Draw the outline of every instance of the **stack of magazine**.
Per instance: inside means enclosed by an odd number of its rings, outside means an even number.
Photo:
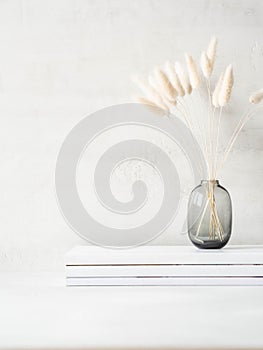
[[[200,250],[191,246],[145,246],[128,249],[109,249],[91,246],[80,246],[74,248],[66,254],[66,280],[68,286],[159,286],[168,285],[173,286],[188,285],[192,286],[199,285],[263,285],[263,247],[257,246],[228,246],[220,250]]]

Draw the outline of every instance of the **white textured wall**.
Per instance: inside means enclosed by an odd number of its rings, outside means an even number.
[[[0,109],[1,123],[0,132],[1,156],[0,219],[0,260],[2,268],[24,268],[53,266],[62,262],[63,253],[74,245],[83,242],[67,227],[57,208],[54,192],[54,171],[57,152],[63,139],[74,125],[86,115],[102,107],[128,101],[133,89],[129,76],[135,72],[144,73],[154,65],[169,59],[182,58],[185,51],[189,51],[196,56],[205,47],[211,35],[215,34],[220,40],[218,68],[230,61],[234,62],[236,87],[231,107],[236,117],[245,104],[248,92],[263,85],[263,2],[259,0],[200,0],[196,1],[176,0],[117,0],[113,1],[107,0],[0,0]],[[230,190],[234,204],[234,229],[232,243],[250,244],[263,243],[263,158],[262,115],[258,115],[245,129],[220,178],[222,183]],[[175,224],[154,244],[188,244],[187,237],[176,233]],[[225,120],[224,125],[227,129],[234,123],[230,120]]]

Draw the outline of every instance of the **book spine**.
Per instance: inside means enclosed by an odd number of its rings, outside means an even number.
[[[126,265],[120,266],[66,266],[66,276],[69,277],[135,277],[139,276],[144,277],[196,277],[229,277],[233,276],[236,277],[240,276],[251,277],[263,276],[263,265],[232,265],[227,265],[147,265],[143,265],[139,266],[135,265],[131,266]]]
[[[186,264],[203,264],[207,265],[214,264],[263,264],[263,253],[252,253],[240,252],[236,253],[232,252],[225,253],[213,252],[201,252],[197,251],[193,253],[183,254],[179,253],[169,254],[165,254],[165,251],[161,254],[150,253],[140,254],[135,251],[133,255],[116,252],[108,252],[105,255],[88,253],[86,254],[78,255],[77,252],[74,256],[73,254],[67,255],[65,261],[66,265],[134,265],[132,264],[141,265],[148,265],[153,264],[157,265]]]
[[[249,277],[250,278],[234,277],[222,278],[218,277],[214,278],[206,278],[202,277],[198,278],[168,277],[170,278],[161,277],[163,278],[67,278],[67,286],[234,286],[238,285],[247,286],[252,286],[263,285],[263,278]]]

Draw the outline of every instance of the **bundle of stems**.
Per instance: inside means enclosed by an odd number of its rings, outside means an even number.
[[[194,138],[198,141],[205,158],[206,164],[206,173],[201,175],[204,179],[208,179],[209,184],[206,191],[206,202],[199,219],[198,229],[196,233],[197,239],[200,234],[201,227],[206,213],[209,209],[210,221],[209,238],[223,240],[224,238],[224,230],[218,214],[214,190],[218,173],[222,168],[226,161],[241,131],[257,110],[257,108],[249,108],[242,116],[236,126],[227,144],[220,147],[222,119],[225,113],[225,110],[230,100],[234,80],[233,75],[233,67],[230,63],[216,80],[216,84],[212,85],[212,74],[214,69],[217,47],[217,39],[213,36],[206,50],[201,53],[199,65],[190,54],[185,54],[185,60],[184,65],[177,61],[174,62],[168,61],[163,65],[159,67],[155,67],[146,80],[136,78],[134,80],[143,94],[143,96],[136,96],[134,100],[147,106],[160,115],[165,115],[171,117],[174,115],[182,119],[190,130]],[[260,103],[263,99],[263,88],[250,95],[249,101],[252,105]],[[223,152],[219,151],[223,147]]]

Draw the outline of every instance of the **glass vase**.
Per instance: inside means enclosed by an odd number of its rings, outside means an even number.
[[[203,180],[200,185],[193,190],[190,196],[188,204],[188,214],[187,218],[188,226],[188,234],[191,241],[196,247],[203,249],[218,249],[224,247],[230,239],[232,227],[232,207],[230,195],[226,189],[219,184],[218,180]]]

